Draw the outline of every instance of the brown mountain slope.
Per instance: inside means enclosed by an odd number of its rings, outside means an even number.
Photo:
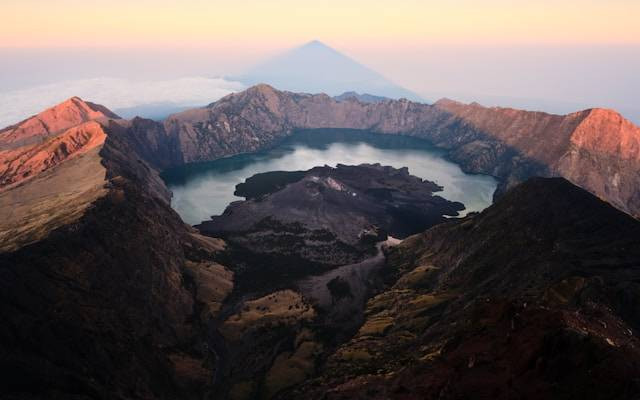
[[[589,113],[573,132],[568,150],[555,164],[555,171],[578,185],[587,188],[598,196],[635,215],[640,217],[640,128],[634,125],[612,110],[593,109]]]
[[[447,100],[438,102],[435,106],[451,113],[453,121],[460,121],[488,134],[519,153],[513,160],[521,163],[520,157],[537,162],[545,169],[529,175],[562,176],[622,209],[637,216],[640,211],[640,129],[613,110],[591,109],[563,116],[501,108],[486,108],[476,104],[466,105]],[[471,142],[453,151],[454,158],[465,165],[465,158],[475,158],[475,143]]]
[[[438,146],[449,150],[449,156],[469,172],[492,174],[500,179],[499,194],[533,176],[563,176],[627,212],[636,215],[640,213],[640,163],[638,156],[640,129],[612,111],[598,109],[582,111],[564,116],[502,108],[491,108],[442,100],[433,105],[414,103],[404,100],[390,100],[372,104],[350,99],[339,102],[323,94],[313,95],[279,91],[267,85],[258,85],[245,91],[227,96],[204,108],[190,110],[170,116],[163,124],[142,120],[135,122],[132,131],[138,142],[137,149],[150,162],[162,168],[188,162],[205,161],[240,153],[254,151],[274,144],[297,129],[334,128],[364,129],[386,134],[405,134],[424,138]]]
[[[30,179],[68,159],[76,157],[97,148],[101,148],[106,137],[103,126],[108,120],[120,118],[103,106],[84,101],[77,97],[73,97],[15,125],[6,128],[0,131],[0,192],[26,179]]]
[[[130,144],[127,131],[116,121],[80,122],[39,145],[23,145],[25,171],[32,171],[33,178],[5,188],[0,194],[0,289],[0,368],[4,374],[0,384],[1,398],[30,399],[56,398],[85,399],[142,398],[151,399],[200,398],[210,390],[217,358],[209,349],[208,321],[216,315],[222,302],[233,286],[231,273],[213,260],[215,253],[223,248],[224,242],[201,236],[184,224],[169,205],[169,193],[153,169],[143,161]],[[73,153],[59,152],[63,147]]]
[[[11,250],[42,239],[55,229],[78,220],[92,203],[106,194],[107,173],[99,154],[102,150],[107,136],[104,125],[96,121],[89,121],[88,118],[97,117],[106,123],[105,115],[115,115],[103,107],[84,102],[77,98],[72,98],[2,132],[0,139],[5,146],[0,148],[0,232],[0,250]]]
[[[435,102],[435,107],[450,114],[454,118],[460,120],[478,130],[489,134],[511,148],[517,149],[526,157],[547,165],[552,165],[557,159],[563,155],[577,126],[585,119],[590,111],[585,111],[569,114],[565,116],[549,114],[541,112],[527,112],[515,109],[494,107],[490,108],[484,107],[476,103],[465,104],[446,99]]]
[[[636,333],[640,326],[640,223],[564,180],[539,178],[528,181],[509,192],[494,205],[478,215],[440,225],[408,239],[389,253],[389,265],[398,278],[392,287],[370,300],[367,307],[367,319],[357,335],[330,357],[323,376],[284,398],[365,399],[552,399],[633,399],[640,395],[640,344]]]
[[[106,137],[102,125],[94,121],[89,121],[70,128],[55,136],[49,137],[38,143],[29,144],[7,150],[0,150],[0,190],[19,182],[32,177],[70,158],[76,157],[93,149],[101,147]]]

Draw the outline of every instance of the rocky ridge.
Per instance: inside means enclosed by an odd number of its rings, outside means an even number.
[[[366,93],[361,94],[354,91],[349,91],[333,97],[335,100],[342,101],[349,99],[354,99],[364,103],[372,103],[381,102],[387,100],[391,100],[387,97],[373,95]]]
[[[4,398],[200,398],[211,390],[213,373],[217,367],[215,354],[208,350],[209,334],[208,321],[216,316],[222,302],[233,286],[233,273],[215,261],[216,254],[224,248],[223,241],[202,236],[182,222],[169,205],[169,193],[155,171],[133,149],[121,121],[106,119],[84,121],[86,115],[75,111],[94,107],[74,99],[54,108],[57,116],[81,116],[77,125],[68,127],[69,118],[58,133],[29,131],[43,142],[27,143],[10,151],[20,154],[13,176],[29,176],[4,187],[0,193],[2,220],[0,224],[0,314],[4,318],[0,333],[0,367],[6,372],[0,388]]]
[[[591,109],[562,116],[544,113],[460,103],[445,99],[430,105],[401,100],[386,100],[375,103],[363,103],[352,97],[339,101],[322,94],[315,95],[284,92],[263,84],[227,96],[207,107],[188,110],[171,116],[161,123],[140,118],[119,122],[128,132],[132,147],[152,166],[161,169],[191,162],[208,161],[232,155],[259,150],[273,145],[297,129],[339,128],[367,130],[387,134],[402,134],[420,137],[448,150],[449,157],[469,172],[490,174],[500,179],[497,195],[533,176],[562,176],[633,215],[640,213],[640,129],[612,110]],[[14,153],[19,140],[27,142],[52,136],[52,131],[92,119],[104,120],[105,116],[114,116],[108,110],[74,98],[21,123],[0,132],[0,157],[9,175],[5,171],[2,186],[21,179],[21,174],[30,171],[32,166],[17,167],[14,159],[23,160],[24,155]]]
[[[560,115],[460,103],[444,99],[430,105],[401,100],[387,100],[375,103],[363,103],[352,97],[338,101],[324,94],[312,95],[279,91],[267,85],[257,85],[242,92],[229,95],[206,107],[172,115],[162,123],[138,122],[135,130],[140,154],[148,154],[148,161],[162,168],[183,163],[213,160],[225,156],[254,151],[273,145],[297,129],[337,128],[360,129],[386,134],[401,134],[419,137],[449,151],[449,157],[469,172],[489,174],[500,178],[497,195],[533,176],[563,176],[632,215],[640,214],[640,182],[638,152],[640,144],[640,129],[612,110],[595,109]],[[153,154],[147,149],[159,149]]]
[[[85,122],[95,120],[105,120],[109,118],[118,118],[118,116],[103,106],[84,101],[77,97],[73,97],[38,114],[16,124],[0,130],[0,149],[12,146],[20,146],[27,143],[37,141],[64,131]]]

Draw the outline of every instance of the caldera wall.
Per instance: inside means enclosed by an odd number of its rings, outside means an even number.
[[[209,106],[172,115],[162,123],[140,120],[133,122],[132,133],[140,153],[159,168],[193,162],[208,161],[227,156],[259,150],[273,145],[297,129],[339,128],[367,130],[385,134],[404,134],[422,138],[450,151],[448,156],[468,172],[489,174],[500,178],[499,194],[533,176],[563,176],[627,212],[637,216],[640,212],[640,173],[640,160],[637,155],[640,144],[640,129],[611,110],[588,110],[565,115],[557,115],[503,108],[487,108],[474,103],[468,105],[445,99],[430,105],[401,100],[391,100],[375,103],[363,103],[353,99],[338,101],[324,94],[312,95],[279,91],[266,85],[258,85],[245,91],[227,96]]]

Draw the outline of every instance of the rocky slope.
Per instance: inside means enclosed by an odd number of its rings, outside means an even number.
[[[235,194],[245,196],[247,200],[232,203],[223,214],[196,226],[203,234],[223,238],[228,245],[221,257],[225,264],[232,265],[235,275],[234,291],[224,305],[214,325],[222,337],[216,343],[216,353],[220,354],[224,367],[217,376],[217,390],[221,398],[242,399],[268,398],[314,375],[323,358],[339,343],[352,336],[363,321],[365,301],[383,285],[384,255],[381,249],[388,235],[403,237],[447,220],[443,215],[456,215],[464,206],[433,195],[442,187],[410,175],[406,168],[397,169],[376,164],[365,164],[356,166],[318,167],[305,171],[288,172],[276,171],[254,175],[238,186]]]
[[[640,326],[640,222],[613,208],[563,179],[533,179],[517,187],[488,209],[477,215],[440,225],[408,239],[390,251],[389,262],[397,277],[392,287],[370,300],[367,307],[367,319],[356,336],[331,356],[320,377],[281,398],[365,399],[444,399],[477,398],[632,399],[640,394],[640,344],[636,333]]]
[[[13,150],[24,154],[21,163],[31,178],[3,188],[1,193],[0,252],[0,367],[5,371],[0,388],[3,398],[200,398],[209,391],[217,363],[215,354],[208,350],[210,335],[207,325],[232,287],[232,273],[214,261],[215,254],[224,248],[224,242],[202,236],[184,224],[169,206],[169,194],[155,172],[132,149],[125,129],[115,121],[83,122],[84,116],[75,127],[64,124],[64,131],[46,135],[42,144],[26,144]],[[81,115],[74,112],[94,107],[72,99],[53,109],[58,116]],[[68,153],[58,152],[67,145]]]
[[[339,101],[322,94],[312,95],[278,91],[266,85],[258,85],[243,92],[230,95],[204,108],[190,110],[170,116],[163,124],[147,122],[142,135],[139,121],[135,130],[141,153],[158,147],[159,151],[148,155],[148,161],[162,167],[189,162],[212,160],[224,156],[253,151],[273,145],[296,129],[333,128],[364,129],[387,134],[407,134],[427,139],[436,145],[449,150],[449,156],[467,171],[494,175],[501,179],[498,194],[533,176],[563,176],[627,212],[636,215],[640,213],[640,162],[637,155],[640,144],[640,129],[627,121],[614,111],[598,109],[582,111],[564,116],[502,108],[491,108],[445,100],[429,105],[400,100],[391,100],[374,103],[364,103],[352,98]]]
[[[0,150],[0,187],[10,186],[23,180],[28,179],[70,158],[76,157],[103,145],[106,135],[102,126],[96,121],[89,121],[70,128],[53,137],[49,137],[42,142],[30,144],[8,150]]]
[[[84,122],[95,120],[105,120],[109,118],[117,118],[119,117],[103,106],[84,101],[77,97],[73,97],[36,115],[14,125],[0,130],[0,150],[12,146],[20,146],[29,143],[34,143],[78,125]]]
[[[73,97],[17,124],[0,130],[0,191],[21,181],[31,178],[68,159],[79,156],[102,146],[106,137],[102,124],[119,117],[101,105],[85,102],[77,97]]]

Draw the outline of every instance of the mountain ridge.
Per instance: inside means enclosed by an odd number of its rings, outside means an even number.
[[[640,129],[613,111],[595,109],[560,115],[496,107],[484,107],[476,103],[466,104],[446,100],[430,105],[401,100],[391,100],[379,103],[339,102],[324,94],[312,95],[277,90],[267,84],[260,84],[241,92],[229,95],[204,108],[171,115],[164,123],[165,131],[180,144],[183,162],[204,161],[221,156],[256,150],[273,144],[296,129],[331,128],[363,129],[386,134],[404,134],[425,139],[449,152],[449,157],[468,172],[489,174],[500,178],[499,194],[532,176],[563,176],[635,215],[640,214],[640,197],[636,188],[640,187],[640,178],[637,174],[638,160],[635,156]],[[607,152],[600,152],[595,144],[605,138]]]
[[[0,386],[3,395],[15,398],[153,398],[200,398],[210,387],[215,364],[207,350],[209,336],[203,324],[213,316],[230,289],[232,279],[228,270],[213,261],[214,254],[225,247],[222,241],[202,236],[183,223],[169,205],[170,194],[154,169],[139,156],[129,142],[132,138],[119,119],[102,119],[102,114],[98,120],[84,122],[45,138],[44,143],[28,144],[16,150],[34,146],[39,150],[62,139],[78,146],[72,154],[67,146],[47,154],[62,156],[55,162],[43,162],[36,154],[35,167],[47,167],[14,185],[5,186],[0,193],[0,298],[0,312],[5,322],[0,329],[2,344],[0,365],[7,373]],[[98,136],[89,136],[87,141],[76,141],[71,134],[89,126]]]
[[[510,108],[486,107],[473,103],[468,105],[445,99],[429,105],[402,100],[391,100],[378,103],[340,102],[324,94],[312,95],[276,90],[271,85],[260,84],[241,92],[228,95],[206,107],[192,109],[172,115],[161,123],[140,118],[120,123],[134,135],[138,151],[153,165],[164,168],[190,162],[205,161],[271,146],[296,129],[319,128],[339,128],[364,129],[387,134],[405,134],[425,139],[449,151],[449,157],[469,172],[490,174],[501,179],[498,194],[532,176],[563,176],[634,215],[640,214],[640,178],[636,173],[640,160],[640,129],[615,111],[596,108],[563,115],[524,111]],[[41,137],[47,130],[36,130],[35,137]],[[104,119],[105,113],[100,113],[97,118]],[[0,152],[0,160],[8,157]],[[2,130],[6,134],[14,127]]]
[[[205,107],[192,109],[172,115],[162,122],[136,118],[118,123],[131,133],[137,151],[149,162],[160,169],[189,162],[208,161],[222,157],[261,149],[272,145],[297,129],[334,128],[363,129],[385,134],[404,134],[422,138],[448,151],[448,156],[468,172],[490,174],[500,179],[497,196],[531,176],[563,176],[633,215],[640,215],[640,178],[637,173],[640,163],[640,129],[613,110],[591,109],[563,115],[524,111],[510,108],[486,107],[474,103],[468,105],[443,98],[432,106],[405,100],[391,100],[375,103],[338,101],[324,94],[315,95],[276,90],[270,85],[260,84],[241,92],[228,95]],[[41,129],[31,136],[40,137],[48,131]],[[0,160],[7,160],[7,152],[0,152]],[[105,112],[97,116],[104,121]],[[14,127],[4,129],[5,135]]]
[[[1,368],[8,372],[0,387],[13,398],[76,397],[106,398],[197,399],[222,395],[321,398],[457,398],[481,395],[492,398],[593,398],[630,397],[638,393],[640,306],[638,235],[640,222],[563,179],[527,178],[552,168],[555,154],[564,154],[581,168],[566,169],[597,180],[588,183],[593,191],[613,167],[619,174],[636,173],[634,157],[615,157],[620,146],[605,146],[606,154],[593,153],[591,141],[570,142],[576,127],[590,115],[603,123],[588,122],[578,137],[593,138],[612,132],[633,151],[635,133],[613,115],[583,112],[568,117],[468,106],[448,110],[406,100],[367,104],[356,101],[339,102],[326,95],[296,94],[261,85],[205,107],[176,114],[162,123],[138,118],[129,121],[99,116],[52,135],[36,136],[38,141],[11,149],[25,155],[12,176],[32,175],[0,189],[0,313],[5,321],[0,327]],[[299,128],[324,126],[369,129],[382,134],[408,134],[424,138],[444,148],[468,170],[501,173],[504,193],[484,212],[441,224],[406,240],[395,250],[387,250],[388,264],[376,265],[371,279],[388,284],[367,303],[364,323],[351,341],[332,343],[321,315],[294,289],[252,293],[239,292],[236,276],[257,261],[278,268],[286,261],[281,255],[251,259],[239,254],[233,244],[202,235],[184,223],[170,207],[170,193],[157,174],[163,167],[264,149]],[[328,281],[329,304],[348,304],[353,283],[338,276]],[[554,137],[546,145],[515,152],[509,147]],[[629,174],[621,176],[619,186],[636,191]],[[88,126],[95,128],[96,136],[72,135]],[[382,250],[374,261],[384,264]],[[575,146],[575,154],[559,146]],[[0,151],[0,160],[9,158],[6,151]],[[623,197],[622,206],[635,204]],[[550,162],[540,166],[534,157]]]
[[[367,93],[358,93],[354,91],[348,91],[336,96],[332,97],[339,101],[344,101],[352,99],[367,103],[372,103],[385,101],[390,99],[386,97],[382,96],[377,96]]]
[[[49,135],[54,135],[81,123],[99,119],[116,118],[120,118],[104,106],[84,101],[78,97],[74,96],[64,101],[18,123],[7,127],[0,130],[0,148],[11,145],[16,146],[30,141],[37,140]]]

